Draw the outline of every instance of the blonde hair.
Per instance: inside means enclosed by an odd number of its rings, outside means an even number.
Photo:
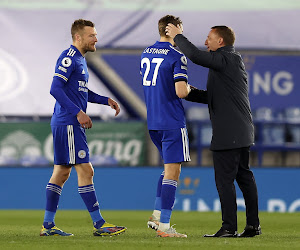
[[[168,37],[165,30],[168,23],[171,23],[175,25],[176,27],[179,23],[181,26],[182,22],[179,17],[176,17],[172,15],[167,15],[163,17],[158,21],[158,27],[159,33],[161,37]]]

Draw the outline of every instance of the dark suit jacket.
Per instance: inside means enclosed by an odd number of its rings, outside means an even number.
[[[193,89],[186,99],[192,101],[207,103],[209,108],[210,118],[212,123],[213,135],[210,150],[222,150],[246,147],[254,144],[254,128],[248,94],[248,89],[247,76],[242,58],[240,54],[236,52],[233,46],[225,46],[220,48],[214,52],[209,52],[200,50],[191,43],[182,35],[177,35],[174,39],[175,43],[190,60],[196,64],[209,68],[207,84],[207,91]]]

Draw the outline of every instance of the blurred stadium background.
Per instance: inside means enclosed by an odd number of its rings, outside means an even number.
[[[70,26],[73,21],[79,18],[91,19],[96,25],[98,36],[97,52],[88,54],[87,59],[90,71],[89,88],[98,93],[112,97],[121,103],[121,115],[116,119],[112,110],[105,106],[89,104],[87,113],[93,118],[94,127],[87,132],[92,162],[95,168],[95,185],[98,189],[103,209],[150,210],[153,203],[157,178],[162,170],[162,163],[156,150],[149,139],[145,120],[146,114],[139,69],[140,54],[144,48],[158,40],[157,21],[166,14],[180,16],[184,24],[184,34],[200,48],[204,49],[204,42],[211,26],[223,24],[230,26],[237,32],[236,49],[242,53],[249,78],[249,93],[256,129],[256,143],[251,152],[251,164],[256,175],[260,202],[260,210],[267,211],[292,212],[300,210],[300,99],[300,35],[298,31],[300,20],[300,1],[288,0],[233,0],[229,1],[213,0],[208,2],[201,0],[52,0],[0,0],[0,19],[2,35],[0,41],[0,70],[1,74],[0,95],[0,182],[6,189],[0,188],[0,209],[43,209],[45,204],[44,190],[52,171],[53,151],[49,121],[53,110],[54,100],[49,91],[56,61],[61,52],[71,44]],[[183,167],[175,210],[221,211],[215,188],[211,154],[208,148],[211,137],[211,129],[207,109],[204,105],[184,102],[186,111],[190,141],[192,161]],[[75,171],[65,186],[60,205],[61,209],[85,209],[77,193]],[[207,70],[188,62],[189,82],[200,89],[206,87]],[[238,210],[244,210],[244,202],[241,194],[238,190]],[[150,185],[144,190],[138,189],[145,181]],[[139,192],[145,195],[140,199]]]

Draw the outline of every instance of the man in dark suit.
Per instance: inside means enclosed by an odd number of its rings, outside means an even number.
[[[224,26],[216,26],[212,27],[205,42],[208,51],[204,51],[200,50],[195,46],[183,35],[179,27],[169,24],[166,29],[166,34],[173,38],[176,44],[189,59],[196,64],[209,68],[207,84],[207,90],[200,90],[194,87],[185,100],[208,104],[213,133],[210,149],[213,151],[213,158],[215,174],[215,180],[221,203],[222,217],[222,227],[218,232],[212,235],[204,235],[204,237],[251,237],[261,234],[261,231],[258,214],[258,197],[255,179],[249,165],[249,158],[250,146],[254,144],[254,127],[249,102],[247,76],[241,55],[235,51],[234,45],[235,37],[234,31],[230,27]],[[236,180],[244,196],[246,208],[246,226],[244,230],[241,234],[237,235],[237,215],[236,192],[234,184],[234,180]]]

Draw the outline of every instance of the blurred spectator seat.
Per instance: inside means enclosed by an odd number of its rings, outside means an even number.
[[[300,107],[288,107],[290,108],[286,108],[284,112],[285,116],[285,117],[289,123],[290,122],[300,123]]]
[[[272,121],[274,120],[273,116],[273,112],[271,108],[266,107],[262,107],[260,108],[259,108],[254,111],[253,118],[257,121]]]
[[[287,132],[290,136],[290,138],[289,142],[297,144],[300,144],[300,107],[291,107],[284,110],[284,116],[286,121],[288,122],[287,127]]]
[[[285,157],[285,152],[295,152],[300,151],[300,107],[294,107],[286,109],[282,111],[272,110],[272,108],[262,107],[253,111],[253,118],[255,126],[255,145],[250,149],[257,153],[257,160],[258,158],[257,166],[262,166],[263,162],[264,152],[270,151],[274,151],[279,153],[283,152],[282,157]],[[205,107],[201,107],[194,106],[187,110],[186,115],[188,123],[188,129],[190,137],[190,147],[197,150],[197,163],[201,166],[201,157],[203,149],[208,148],[210,144],[212,136],[211,121],[210,123],[208,109]]]
[[[206,107],[193,106],[188,109],[186,114],[186,118],[191,121],[197,120],[198,121],[206,121],[210,120],[209,111],[208,113],[208,108]]]
[[[257,139],[260,140],[262,144],[267,145],[283,145],[285,142],[285,125],[281,123],[277,123],[279,119],[277,119],[278,114],[277,113],[276,118],[272,109],[267,107],[263,107],[256,109],[254,112],[254,120],[256,123],[256,127],[258,131]],[[257,127],[260,126],[260,128]]]
[[[258,161],[258,166],[262,166],[263,157],[263,153],[267,151],[277,151],[279,152],[296,151],[300,150],[300,144],[296,144],[300,141],[300,108],[288,108],[282,112],[278,112],[266,107],[262,107],[255,110],[253,114],[255,127],[256,127],[256,133],[255,144],[252,148],[253,151],[257,151]]]
[[[186,117],[188,122],[188,130],[190,141],[190,147],[192,148],[196,148],[197,150],[197,160],[198,164],[201,164],[202,158],[201,160],[202,152],[203,148],[205,148],[209,147],[211,142],[212,136],[212,128],[210,120],[209,112],[207,106],[203,107],[199,106],[192,106],[192,107],[188,109],[186,113]]]
[[[200,140],[201,144],[204,146],[209,146],[211,142],[212,134],[212,129],[210,119],[209,112],[207,107],[192,106],[192,107],[187,110],[187,114],[186,116],[188,121],[194,122],[195,125],[192,126],[192,131],[189,131],[194,134],[193,138],[201,139]]]

